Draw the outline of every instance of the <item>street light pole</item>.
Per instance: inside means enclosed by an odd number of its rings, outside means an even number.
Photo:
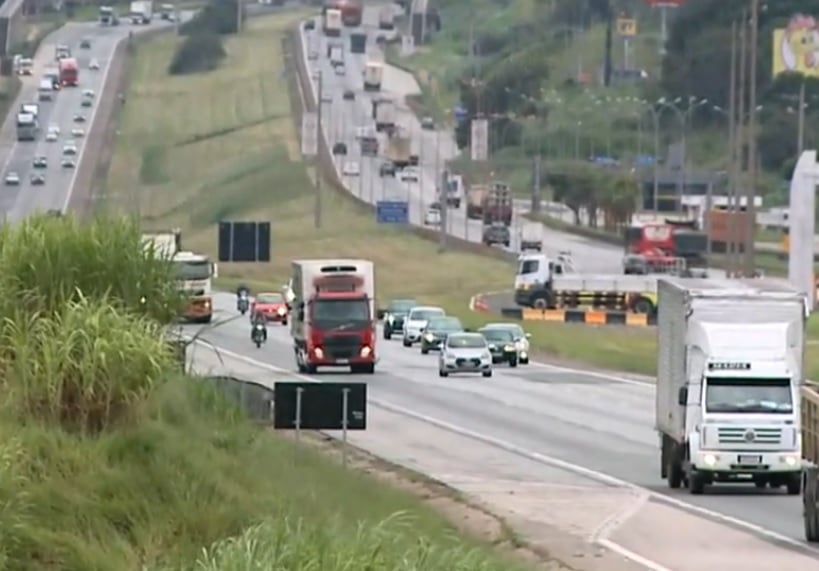
[[[747,206],[749,227],[746,232],[745,257],[745,277],[752,277],[755,271],[754,261],[755,221],[755,198],[758,174],[757,153],[757,117],[755,111],[757,104],[757,66],[758,46],[759,0],[751,0],[751,16],[750,45],[751,49],[750,62],[750,94],[749,107],[751,114],[749,121],[749,165],[750,183],[748,187],[748,202]]]
[[[728,261],[729,277],[732,268],[734,255],[737,250],[735,224],[737,208],[736,199],[738,167],[737,146],[737,125],[736,108],[737,86],[737,21],[732,22],[731,41],[730,85],[729,90],[728,124],[729,134],[729,183],[728,220],[732,222],[728,223],[728,238],[726,246],[726,252]]]

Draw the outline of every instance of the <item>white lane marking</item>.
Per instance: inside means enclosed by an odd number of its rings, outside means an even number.
[[[368,403],[379,407],[472,439],[534,461],[542,463],[614,487],[621,487],[645,494],[647,498],[723,523],[748,531],[773,541],[794,547],[813,556],[819,555],[819,549],[798,540],[741,519],[683,501],[598,471],[594,470],[553,457],[529,450],[505,441],[377,399],[368,398]],[[255,367],[268,370],[277,374],[286,373],[295,378],[309,382],[318,383],[322,381],[274,365],[268,364],[226,349],[218,348],[218,352]],[[204,346],[214,351],[213,346],[197,341]],[[665,571],[660,566],[656,571]],[[798,518],[799,514],[795,512],[794,517]]]
[[[96,116],[100,106],[99,101],[103,96],[106,89],[107,78],[114,58],[114,55],[119,45],[128,36],[121,36],[114,42],[113,46],[108,55],[107,61],[102,76],[98,93],[92,109],[87,133],[90,137],[94,130]],[[86,149],[89,141],[85,140],[80,147],[76,167],[73,172],[66,192],[66,196],[62,208],[62,212],[66,214],[72,197],[76,179],[81,169]],[[114,106],[121,102],[117,101]],[[115,107],[111,109],[114,112]],[[76,89],[80,89],[79,85]],[[95,136],[99,136],[98,132]],[[90,30],[89,33],[94,33]]]
[[[674,571],[671,569],[663,566],[632,551],[627,549],[608,539],[602,539],[597,542],[599,544],[645,568],[650,571]]]

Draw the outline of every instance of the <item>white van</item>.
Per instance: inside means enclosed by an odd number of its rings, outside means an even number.
[[[41,79],[39,83],[38,90],[38,98],[40,102],[47,101],[52,101],[53,99],[54,88],[53,83],[51,79],[46,77]]]

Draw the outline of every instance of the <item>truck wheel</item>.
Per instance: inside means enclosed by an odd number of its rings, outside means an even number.
[[[540,295],[534,298],[532,302],[532,306],[537,309],[546,309],[548,306],[548,299],[545,297]]]
[[[689,492],[693,495],[703,495],[705,488],[705,480],[703,476],[696,473],[697,472],[692,472],[688,478],[688,486]]]
[[[786,485],[787,495],[799,495],[802,491],[801,474],[796,474],[788,479]]]
[[[420,350],[421,354],[426,355],[429,353],[429,349],[423,345],[422,345]]]
[[[516,358],[512,358],[509,362],[509,366],[512,368],[517,367],[518,363],[517,359]]]
[[[763,478],[754,478],[753,482],[756,488],[759,489],[764,489],[768,483],[768,481]]]
[[[636,313],[649,315],[654,312],[654,305],[647,299],[642,297],[637,299],[633,306],[633,308]]]
[[[317,368],[315,365],[311,365],[307,364],[306,366],[305,364],[305,371],[304,369],[305,374],[314,374],[317,372]]]
[[[403,346],[406,347],[410,347],[412,346],[412,342],[406,339],[404,339],[403,342]]]
[[[391,329],[387,326],[386,325],[383,329],[383,338],[386,340],[390,340],[391,338],[392,333]]]
[[[671,458],[667,464],[666,471],[668,486],[672,489],[678,489],[682,486],[683,474],[682,469],[680,465]]]

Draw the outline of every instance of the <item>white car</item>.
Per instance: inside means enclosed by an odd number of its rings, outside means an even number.
[[[398,176],[399,180],[403,182],[419,182],[420,174],[417,168],[413,167],[406,167],[398,172]]]
[[[71,169],[75,168],[76,164],[76,163],[73,159],[69,158],[64,158],[61,163],[62,168],[67,168]]]
[[[5,185],[20,185],[20,179],[19,175],[15,172],[8,172],[5,177]]]
[[[360,167],[358,163],[353,161],[349,161],[344,164],[343,171],[343,176],[359,176],[360,172]]]
[[[48,132],[50,133],[54,133],[59,136],[61,132],[61,130],[59,126],[55,124],[51,124],[48,128]]]
[[[458,332],[449,334],[442,344],[439,359],[439,377],[446,377],[454,373],[481,373],[483,377],[491,377],[493,372],[492,365],[492,359],[486,339],[479,333]]]
[[[346,74],[346,69],[344,65],[336,65],[334,69],[336,75],[339,76],[345,76]]]
[[[66,144],[63,148],[62,154],[65,156],[75,156],[77,153],[77,149],[76,145],[72,144]]]
[[[321,102],[324,103],[332,103],[333,99],[332,95],[331,93],[323,92],[321,98]]]
[[[72,130],[72,136],[76,138],[80,138],[85,136],[85,130],[81,128],[75,128],[73,129]]]
[[[89,63],[88,68],[91,70],[98,70],[100,69],[100,65],[97,59],[91,59]]]
[[[411,347],[415,342],[419,342],[421,338],[422,332],[430,318],[437,317],[445,317],[446,313],[442,308],[434,306],[419,306],[411,309],[404,321],[402,340],[404,347]]]
[[[355,136],[356,140],[361,140],[370,137],[375,136],[375,132],[373,128],[366,126],[360,126],[356,128],[356,134]]]
[[[56,142],[58,139],[58,133],[51,131],[49,131],[46,135],[45,140],[48,142]]]
[[[428,226],[440,226],[442,220],[441,216],[441,212],[439,209],[430,207],[425,213],[424,218],[424,224]]]
[[[482,329],[500,329],[510,331],[513,336],[518,354],[518,362],[523,365],[528,364],[529,362],[530,344],[529,339],[532,335],[524,331],[520,325],[515,323],[509,323],[497,322],[486,324]]]
[[[95,96],[95,92],[91,89],[86,89],[82,91],[82,97],[84,98],[93,99]]]

